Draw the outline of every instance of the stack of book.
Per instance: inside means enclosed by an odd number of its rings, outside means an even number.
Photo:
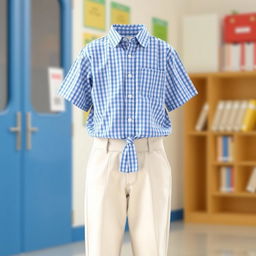
[[[256,129],[256,99],[251,99],[249,100],[220,100],[217,105],[216,111],[215,111],[212,125],[211,129],[214,131],[250,131]]]
[[[253,167],[252,171],[247,184],[246,189],[249,192],[256,192],[256,167]]]
[[[222,192],[233,192],[234,190],[234,167],[232,166],[223,166],[221,167],[220,168],[220,183],[219,190]]]
[[[230,162],[234,160],[234,140],[233,136],[229,136],[226,135],[222,136],[217,136],[217,145],[216,149],[217,153],[217,161],[224,162]]]
[[[224,58],[222,70],[225,71],[251,71],[256,70],[256,42],[244,42],[240,43],[225,43],[223,47],[224,54],[223,52],[223,54]]]

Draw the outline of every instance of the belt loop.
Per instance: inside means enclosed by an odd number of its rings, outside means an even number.
[[[107,138],[106,143],[105,147],[106,145],[106,153],[108,153],[109,147],[109,138]]]
[[[149,153],[151,151],[150,144],[150,139],[151,138],[147,137],[147,149]]]

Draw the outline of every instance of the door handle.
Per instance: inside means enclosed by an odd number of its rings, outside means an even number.
[[[26,114],[26,147],[27,149],[31,149],[32,148],[31,137],[31,133],[37,131],[38,131],[38,127],[32,127],[31,122],[31,114],[32,113],[28,112]]]
[[[21,149],[21,112],[16,112],[16,125],[15,127],[11,127],[9,128],[11,132],[15,132],[16,134],[16,149],[19,150]]]

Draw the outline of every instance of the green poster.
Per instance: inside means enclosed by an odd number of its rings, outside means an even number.
[[[153,35],[166,41],[168,40],[168,22],[164,20],[154,17],[152,19],[152,26],[153,30],[152,33]]]
[[[130,7],[116,2],[111,2],[111,24],[129,24],[130,22]]]

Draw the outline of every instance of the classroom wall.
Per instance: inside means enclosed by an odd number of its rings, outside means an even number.
[[[213,13],[218,15],[221,22],[224,15],[231,14],[232,11],[236,11],[240,13],[247,13],[256,12],[256,1],[254,0],[242,0],[244,1],[238,0],[225,1],[219,0],[212,1],[210,0],[185,0],[186,4],[184,4],[184,8],[182,11],[182,15],[191,15],[208,14]],[[182,40],[182,36],[178,32],[178,36],[180,40]],[[182,49],[180,49],[180,53],[182,57]]]
[[[73,226],[84,225],[83,213],[84,214],[83,206],[84,194],[84,180],[85,170],[92,142],[92,138],[87,133],[86,129],[82,125],[82,111],[81,111],[73,105],[73,123],[74,127],[73,146]],[[134,0],[130,1],[121,1],[119,2],[130,6],[131,10],[131,23],[144,23],[151,33],[151,17],[154,16],[167,20],[169,24],[169,40],[168,42],[176,48],[179,53],[180,49],[180,41],[181,15],[185,7],[183,1],[173,0],[174,1],[164,0],[155,1],[151,0],[143,0],[137,1]],[[183,126],[182,107],[168,114],[169,115],[173,124],[173,133],[164,139],[165,146],[172,169],[173,184],[172,207],[173,210],[183,208],[183,164],[182,160],[183,156],[183,149],[182,130]],[[74,0],[73,9],[73,59],[75,58],[79,50],[82,46],[82,32],[86,31],[90,32],[94,32],[95,30],[83,28],[82,21],[82,14],[83,0]],[[96,32],[97,33],[102,35],[106,33],[110,27],[109,20],[109,11],[110,1],[107,1],[107,28],[105,33]]]
[[[197,14],[206,13],[210,12],[217,13],[221,16],[225,14],[229,13],[233,10],[235,10],[239,12],[255,12],[256,10],[256,1],[254,0],[233,0],[227,1],[217,0],[213,1],[207,0],[208,1],[202,0],[186,0],[186,5],[184,5],[185,9],[184,10],[184,14]]]

